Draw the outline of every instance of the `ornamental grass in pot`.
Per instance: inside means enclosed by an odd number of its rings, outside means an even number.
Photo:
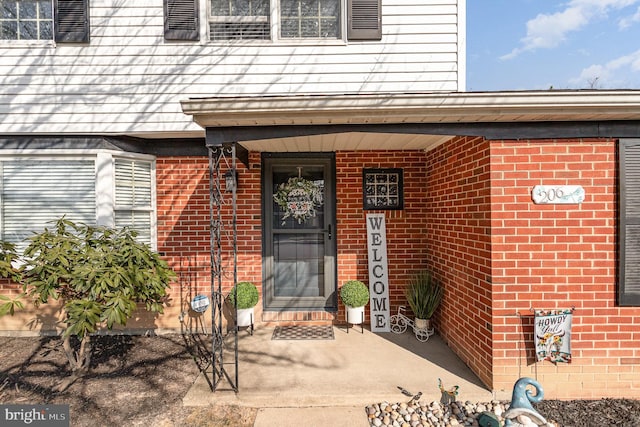
[[[347,322],[353,324],[360,324],[364,322],[364,308],[369,301],[369,289],[363,282],[356,280],[349,280],[343,284],[340,290],[340,296],[346,308],[347,318]]]
[[[432,273],[425,270],[417,273],[408,284],[405,293],[408,303],[416,317],[415,324],[418,329],[430,329],[430,320],[436,310],[439,306],[444,295],[444,289],[433,277]]]
[[[229,303],[233,306],[237,308],[237,317],[236,321],[238,327],[250,326],[253,324],[254,312],[254,306],[259,302],[259,293],[256,286],[250,282],[239,282],[232,289],[228,296]]]

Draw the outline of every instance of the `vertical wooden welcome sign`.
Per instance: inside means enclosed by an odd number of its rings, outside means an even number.
[[[390,313],[388,283],[388,272],[387,251],[385,217],[384,214],[372,214],[366,214],[367,232],[370,299],[370,324],[372,332],[390,332]]]

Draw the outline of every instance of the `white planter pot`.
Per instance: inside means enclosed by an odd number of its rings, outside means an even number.
[[[346,306],[346,312],[347,322],[351,324],[359,324],[363,323],[364,319],[364,312],[365,306],[359,307],[354,307]]]
[[[254,307],[244,309],[237,309],[237,327],[243,327],[250,326],[253,324],[254,314]]]
[[[430,329],[430,319],[423,319],[415,318],[415,327],[418,329],[423,329],[421,330]]]

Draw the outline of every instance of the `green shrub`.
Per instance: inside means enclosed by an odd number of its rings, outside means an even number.
[[[369,301],[369,289],[363,282],[356,280],[349,280],[340,288],[340,296],[344,304],[350,307],[361,307],[366,305]]]
[[[254,307],[258,303],[259,299],[259,293],[256,286],[250,282],[239,282],[234,287],[229,294],[228,298],[231,305],[236,307],[235,294],[237,291],[237,309],[246,309]]]
[[[167,290],[176,275],[164,260],[146,245],[137,241],[135,231],[128,229],[115,229],[78,224],[64,218],[56,220],[52,229],[46,228],[41,232],[29,237],[27,246],[22,255],[23,264],[17,273],[24,292],[16,299],[1,297],[0,314],[14,314],[14,308],[24,308],[19,298],[30,297],[36,306],[49,303],[50,299],[61,301],[64,315],[63,347],[74,375],[56,389],[61,392],[80,374],[89,370],[91,352],[90,337],[101,325],[111,329],[116,325],[125,326],[140,303],[149,312],[162,313],[167,299]],[[3,276],[12,275],[10,267],[16,256],[14,248],[6,243],[1,243],[0,272]],[[80,342],[80,350],[74,350],[70,339],[74,335]]]
[[[436,282],[429,271],[421,271],[415,275],[407,287],[405,293],[408,303],[416,317],[422,319],[430,319],[435,311],[441,303],[444,293],[444,288]]]

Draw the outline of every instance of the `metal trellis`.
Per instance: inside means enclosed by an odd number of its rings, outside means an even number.
[[[237,202],[236,197],[237,185],[233,185],[222,190],[222,182],[225,182],[225,176],[221,173],[222,167],[231,173],[232,179],[236,180],[236,143],[229,144],[207,145],[209,157],[210,207],[211,287],[212,315],[212,380],[211,385],[214,392],[218,389],[222,380],[226,380],[233,391],[238,392],[238,335],[235,329],[232,334],[224,334],[223,329],[223,322],[224,296],[222,292],[222,282],[226,272],[227,276],[232,268],[233,274],[233,284],[237,283],[237,229],[236,218]],[[226,244],[228,238],[231,242],[230,261],[225,273],[223,266],[223,249],[228,250],[229,245],[223,246],[223,237]],[[227,230],[224,225],[230,221],[223,214],[223,206],[229,205],[228,193],[231,197],[231,230]],[[233,317],[238,318],[235,312]]]

